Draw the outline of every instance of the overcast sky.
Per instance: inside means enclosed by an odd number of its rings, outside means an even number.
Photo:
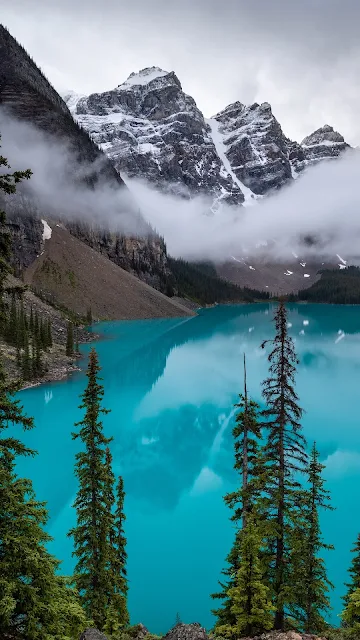
[[[193,96],[205,116],[209,117],[236,100],[246,103],[269,101],[286,135],[298,140],[327,122],[340,131],[351,144],[360,144],[360,0],[10,0],[0,0],[0,20],[25,47],[58,91],[70,89],[87,94],[113,88],[124,81],[131,72],[153,65],[176,71],[185,92]]]

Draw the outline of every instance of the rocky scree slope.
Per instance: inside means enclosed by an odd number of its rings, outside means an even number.
[[[209,640],[209,638],[216,640],[216,636],[208,634],[206,630],[198,623],[187,624],[179,623],[174,626],[167,634],[163,636],[163,640]],[[268,632],[252,638],[239,638],[239,640],[325,640],[325,638],[321,638],[313,635],[298,633],[294,631],[284,632],[272,631],[274,632]],[[89,628],[81,635],[80,640],[107,640],[107,636],[94,629]],[[145,637],[152,638],[144,625],[137,625],[140,629],[139,635],[127,635],[125,631],[123,636],[124,640],[144,640]]]
[[[50,237],[45,240],[44,250],[26,270],[24,274],[24,281],[37,293],[49,302],[70,310],[79,317],[84,317],[90,307],[95,320],[134,319],[191,316],[196,315],[193,311],[172,300],[140,280],[70,234],[68,230],[58,224],[52,227]]]
[[[141,217],[137,207],[118,172],[104,153],[81,127],[73,119],[65,102],[56,92],[24,49],[1,24],[0,27],[0,107],[2,112],[9,116],[32,125],[61,142],[65,142],[74,160],[78,171],[69,173],[67,179],[75,184],[79,182],[90,191],[105,184],[112,189],[120,189],[122,195],[121,200],[127,212],[136,217],[139,228],[139,237],[127,238],[120,234],[110,232],[105,223],[95,225],[84,221],[67,225],[73,235],[110,258],[114,262],[124,268],[135,273],[141,278],[160,288],[168,275],[166,249],[163,241],[149,227]],[[32,263],[41,252],[43,227],[40,218],[48,219],[48,212],[39,210],[38,205],[30,199],[16,195],[6,205],[13,239],[14,265],[18,274]],[[123,213],[119,205],[119,211],[114,211],[114,217]]]
[[[75,119],[108,156],[118,170],[128,177],[145,179],[165,191],[188,197],[200,194],[209,199],[212,210],[216,211],[222,202],[235,205],[248,204],[295,179],[307,166],[326,159],[335,158],[348,147],[341,135],[327,125],[318,130],[299,143],[291,141],[285,136],[268,103],[247,105],[235,102],[210,119],[205,119],[192,97],[184,93],[179,80],[173,71],[169,73],[157,67],[150,67],[130,75],[128,79],[113,90],[84,96],[69,92],[63,97]]]

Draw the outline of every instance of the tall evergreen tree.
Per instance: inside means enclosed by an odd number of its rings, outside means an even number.
[[[74,540],[74,555],[77,559],[75,570],[75,583],[87,616],[93,620],[96,627],[100,629],[104,626],[108,601],[108,578],[107,571],[109,562],[108,547],[104,542],[103,524],[108,518],[108,500],[106,482],[105,449],[110,440],[104,436],[101,415],[109,412],[101,405],[104,392],[99,376],[100,368],[96,351],[92,349],[90,353],[87,371],[88,384],[82,396],[80,408],[85,412],[82,420],[74,425],[79,428],[72,438],[81,440],[84,446],[84,450],[76,454],[75,473],[78,479],[79,487],[74,505],[77,516],[77,525],[68,533]]]
[[[10,425],[27,430],[33,428],[33,419],[25,415],[18,401],[12,399],[16,388],[7,382],[0,356],[0,567],[0,637],[11,640],[44,640],[74,636],[84,628],[86,620],[74,592],[56,572],[59,563],[47,552],[45,544],[50,540],[43,528],[46,522],[47,514],[43,504],[36,501],[31,482],[16,475],[15,467],[18,456],[30,456],[35,454],[16,437],[7,435],[6,431]],[[4,297],[5,280],[9,270],[9,251],[10,241],[6,226],[6,214],[0,211],[0,317],[3,322],[5,312]],[[30,177],[30,172],[16,172],[12,174],[0,173],[0,191],[10,194],[15,192],[15,186],[21,179]],[[0,155],[0,167],[8,167],[7,160]]]
[[[73,326],[72,322],[69,321],[67,326],[67,330],[66,351],[66,355],[70,357],[74,355],[74,343],[73,330]]]
[[[236,621],[233,627],[226,626],[216,629],[220,636],[231,637],[250,636],[272,629],[274,608],[271,603],[271,596],[269,587],[265,584],[261,559],[262,535],[252,517],[248,516],[245,526],[242,531],[240,547],[239,567],[236,577],[235,584],[229,591],[232,612]]]
[[[27,381],[32,378],[32,361],[30,352],[30,348],[29,337],[27,333],[25,333],[25,339],[24,337],[25,342],[24,349],[22,356],[21,365],[21,373],[23,380]]]
[[[126,563],[127,565],[127,557],[126,546],[127,542],[124,530],[124,523],[126,519],[124,508],[124,502],[125,496],[123,478],[119,475],[116,491],[115,526],[114,553],[113,565],[114,585],[115,596],[114,599],[114,606],[118,614],[118,618],[121,628],[126,627],[130,622],[127,604],[127,595],[128,589]]]
[[[275,559],[270,571],[275,605],[276,609],[274,625],[276,630],[285,630],[285,609],[293,604],[294,596],[292,585],[290,558],[291,540],[294,524],[294,519],[299,508],[300,485],[297,477],[299,472],[304,474],[307,464],[306,443],[301,428],[300,421],[302,413],[295,390],[295,375],[298,362],[292,340],[288,333],[287,309],[281,300],[274,316],[276,332],[274,340],[263,342],[262,347],[271,342],[272,349],[268,357],[269,365],[269,376],[263,383],[263,394],[266,404],[263,414],[265,421],[263,425],[267,430],[267,441],[264,448],[266,463],[266,480],[264,504],[267,511],[267,519],[273,531],[269,539],[269,549],[275,548]]]
[[[352,550],[353,558],[349,569],[350,581],[345,585],[347,588],[347,592],[343,599],[345,606],[345,612],[342,617],[346,625],[358,623],[360,628],[360,534],[359,534]],[[357,594],[355,598],[354,594]]]
[[[324,550],[334,549],[331,545],[325,544],[322,538],[319,519],[319,509],[331,509],[329,492],[325,488],[325,482],[322,476],[324,467],[319,460],[319,454],[314,443],[311,453],[307,472],[309,489],[302,492],[300,507],[301,514],[297,518],[297,528],[294,532],[292,540],[292,579],[295,586],[295,604],[290,608],[294,617],[300,624],[305,633],[320,634],[328,628],[324,616],[330,609],[329,591],[333,586],[327,577],[325,562],[319,554]]]
[[[34,335],[34,318],[33,307],[31,306],[30,314],[29,325],[29,330],[30,334]]]
[[[354,638],[354,640],[358,640],[360,636],[360,589],[358,588],[349,595],[346,607],[341,616],[343,624],[346,629],[346,638]]]
[[[237,489],[224,497],[225,502],[233,512],[231,518],[236,526],[235,540],[227,559],[228,567],[222,572],[226,577],[225,582],[220,582],[221,592],[212,595],[212,597],[223,600],[222,606],[212,612],[217,618],[216,629],[226,627],[235,629],[236,624],[235,613],[230,595],[231,589],[235,587],[239,568],[241,539],[241,526],[244,531],[249,516],[257,506],[257,500],[260,496],[262,476],[261,455],[261,432],[258,419],[259,405],[249,398],[247,388],[246,361],[244,356],[244,391],[240,398],[240,402],[234,406],[239,409],[233,430],[235,457],[234,467],[239,477],[239,485]]]
[[[50,349],[53,345],[52,334],[52,328],[51,319],[49,318],[47,322],[47,344]]]
[[[115,479],[112,468],[112,456],[109,448],[107,448],[105,459],[105,497],[108,515],[103,521],[103,527],[102,534],[104,538],[105,553],[108,560],[108,601],[106,623],[104,630],[111,634],[129,624],[129,616],[127,606],[127,590],[128,592],[126,565],[127,560],[126,541],[124,530],[124,522],[126,518],[124,511],[124,495],[123,481],[120,476],[116,489],[116,502],[114,497]]]

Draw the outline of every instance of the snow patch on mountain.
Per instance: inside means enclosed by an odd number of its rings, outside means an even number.
[[[239,180],[233,171],[226,155],[226,147],[224,143],[224,138],[220,130],[221,124],[216,119],[212,118],[205,121],[210,127],[212,139],[219,157],[222,162],[226,172],[231,177],[233,181],[240,189],[244,195],[244,205],[247,206],[252,205],[258,196],[251,191],[246,185]]]

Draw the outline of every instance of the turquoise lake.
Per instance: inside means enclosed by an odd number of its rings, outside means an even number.
[[[104,405],[112,411],[104,420],[105,434],[115,436],[112,448],[116,473],[123,475],[125,484],[128,546],[129,606],[132,622],[142,621],[153,633],[166,632],[174,623],[177,612],[185,623],[197,621],[209,628],[213,623],[210,594],[215,591],[225,557],[233,541],[233,529],[222,496],[234,487],[232,427],[234,416],[233,406],[243,385],[242,356],[247,353],[249,391],[255,400],[261,401],[261,382],[267,374],[266,353],[259,348],[262,340],[273,336],[273,307],[264,304],[217,307],[201,311],[196,318],[106,323],[94,327],[104,338],[97,343],[105,389]],[[326,469],[326,477],[336,511],[322,516],[325,540],[337,548],[326,556],[330,579],[335,583],[332,621],[336,623],[353,544],[360,529],[360,413],[357,402],[360,394],[360,307],[316,305],[290,306],[289,320],[299,359],[297,390],[305,412],[303,426],[310,445],[315,439]],[[76,491],[76,481],[73,474],[74,457],[79,445],[70,438],[74,422],[80,418],[79,397],[87,379],[82,371],[66,381],[26,390],[19,394],[26,411],[35,416],[36,428],[22,437],[24,441],[39,452],[39,456],[21,462],[18,472],[32,478],[38,498],[47,501],[51,517],[48,528],[54,539],[50,550],[63,561],[62,571],[68,574],[72,572],[71,543],[66,534],[74,523],[73,501]],[[90,350],[90,344],[81,348],[84,355]]]

